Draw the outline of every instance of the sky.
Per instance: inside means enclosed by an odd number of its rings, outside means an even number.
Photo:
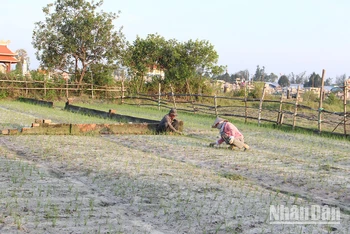
[[[202,0],[104,0],[101,10],[108,12],[120,13],[120,17],[114,22],[115,31],[122,27],[122,31],[128,41],[132,42],[139,36],[144,39],[149,34],[157,34],[163,36],[166,40],[173,39],[183,42],[190,40],[205,40],[210,42],[219,55],[218,65],[227,66],[227,72],[231,74],[247,69],[251,76],[255,73],[257,66],[264,67],[267,74],[274,73],[279,76],[305,72],[309,75],[314,72],[321,75],[324,68],[326,78],[335,78],[344,74],[350,76],[350,4],[350,0]],[[26,50],[30,58],[30,69],[38,69],[39,63],[35,57],[35,50],[32,45],[32,35],[34,28],[34,23],[45,20],[42,8],[56,0],[0,0],[0,25],[1,29],[0,40],[10,40],[9,49],[13,51],[20,49]]]

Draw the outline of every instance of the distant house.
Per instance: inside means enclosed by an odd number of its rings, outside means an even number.
[[[295,83],[289,85],[291,86],[288,86],[292,89],[297,89],[299,86],[300,89],[304,89],[304,84],[293,84]]]
[[[0,68],[0,72],[10,72],[11,68],[11,65],[14,64],[18,63],[18,60],[15,58],[16,54],[14,53],[7,47],[10,42],[11,41],[2,41],[4,40],[0,41],[0,64],[1,64]]]
[[[150,82],[152,81],[154,77],[159,77],[163,80],[165,76],[165,74],[164,70],[163,70],[156,65],[153,65],[148,67],[148,70],[144,78],[145,80],[145,82]]]
[[[306,87],[305,86],[304,91],[310,91],[318,95],[319,97],[320,93],[320,88],[318,87]]]
[[[278,83],[274,82],[265,82],[265,85],[266,83],[269,87],[274,89],[280,86]]]
[[[342,87],[337,86],[333,86],[333,88],[331,88],[330,92],[334,94],[338,97],[342,99],[344,98],[344,88]],[[350,79],[348,79],[347,82],[348,86],[347,84],[348,89],[347,87],[347,94],[346,92],[345,96],[348,101],[350,98]]]
[[[267,93],[272,94],[277,92],[280,91],[281,88],[279,84],[275,82],[265,82],[265,85],[266,89],[265,89]]]

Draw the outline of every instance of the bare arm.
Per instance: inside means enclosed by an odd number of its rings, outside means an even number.
[[[171,130],[175,132],[179,132],[179,131],[175,129],[172,125],[172,121],[170,117],[167,117],[167,124]]]

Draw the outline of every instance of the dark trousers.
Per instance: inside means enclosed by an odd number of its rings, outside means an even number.
[[[163,125],[159,125],[156,130],[157,133],[168,132],[173,131],[169,126]],[[179,121],[175,119],[172,121],[172,125],[177,131],[179,128]]]

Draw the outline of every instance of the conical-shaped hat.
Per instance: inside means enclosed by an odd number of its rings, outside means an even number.
[[[219,122],[227,121],[225,119],[218,117],[217,117],[212,126],[212,128],[215,128],[217,124],[221,123]]]

